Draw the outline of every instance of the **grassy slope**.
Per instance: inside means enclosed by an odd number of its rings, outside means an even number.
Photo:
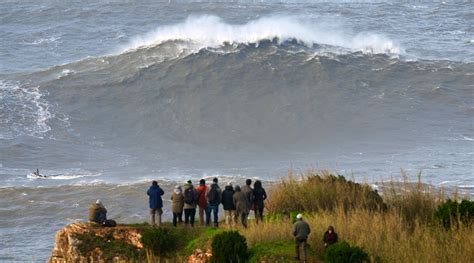
[[[237,228],[246,238],[249,246],[250,262],[293,262],[294,250],[293,236],[291,236],[292,224],[289,214],[295,211],[304,212],[306,221],[310,224],[312,231],[308,241],[309,247],[309,262],[320,262],[324,253],[324,249],[321,238],[328,225],[333,225],[341,240],[346,240],[351,244],[363,247],[369,254],[372,261],[383,262],[474,262],[474,228],[464,226],[445,229],[433,219],[433,212],[444,197],[427,191],[425,184],[406,184],[402,190],[387,186],[383,200],[366,185],[355,184],[339,177],[335,177],[326,173],[318,174],[310,171],[299,178],[292,175],[273,186],[269,193],[270,198],[267,202],[267,207],[272,216],[267,216],[265,222],[258,225],[251,222],[248,229]],[[221,228],[198,228],[190,229],[178,228],[178,236],[182,239],[175,254],[175,262],[184,262],[187,255],[191,254],[193,250],[199,248],[204,250],[210,247],[212,236],[227,229],[223,223]],[[132,225],[143,230],[149,228],[146,224]],[[167,223],[165,227],[170,227]]]

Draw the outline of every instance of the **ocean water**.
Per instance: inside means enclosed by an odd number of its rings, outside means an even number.
[[[0,261],[45,261],[51,253],[55,231],[75,220],[85,220],[89,203],[101,198],[108,208],[110,216],[120,222],[143,222],[147,217],[146,190],[151,179],[157,179],[169,194],[173,186],[189,179],[220,177],[222,181],[240,183],[247,177],[271,181],[285,175],[288,169],[303,171],[309,167],[327,169],[368,183],[398,178],[402,168],[412,177],[420,170],[424,181],[440,187],[456,188],[472,199],[474,188],[474,6],[470,1],[423,2],[370,2],[335,1],[328,3],[304,1],[187,2],[83,1],[4,1],[0,10]],[[35,178],[30,172],[37,168],[48,178]],[[165,202],[165,216],[169,216],[169,202]]]

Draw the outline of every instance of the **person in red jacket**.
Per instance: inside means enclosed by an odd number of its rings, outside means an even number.
[[[334,228],[333,226],[329,226],[327,230],[324,234],[323,239],[324,245],[327,249],[327,247],[338,242],[338,236],[336,232],[335,233]]]
[[[204,215],[208,204],[207,203],[206,194],[207,190],[206,181],[203,179],[201,179],[199,185],[196,189],[198,193],[198,199],[197,203],[199,208],[199,221],[201,226],[205,226],[205,222]]]

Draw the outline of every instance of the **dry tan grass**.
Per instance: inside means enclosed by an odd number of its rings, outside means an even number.
[[[333,225],[341,240],[346,240],[351,244],[363,247],[370,255],[372,259],[384,262],[474,262],[474,227],[465,227],[445,229],[433,220],[432,216],[440,200],[444,198],[443,193],[434,193],[418,180],[416,184],[411,184],[406,180],[402,190],[394,186],[390,190],[390,183],[385,191],[384,200],[387,205],[386,209],[372,209],[368,204],[373,204],[375,196],[371,193],[371,189],[366,185],[359,186],[332,178],[327,172],[319,173],[311,171],[299,178],[292,174],[274,186],[269,195],[268,210],[275,213],[286,213],[290,211],[305,211],[305,219],[313,229],[308,242],[320,257],[324,252],[322,236],[329,225]],[[267,242],[281,240],[292,240],[291,232],[292,226],[290,220],[284,218],[276,220],[268,220],[264,224],[252,225],[247,229],[242,229],[241,233],[245,235],[250,245],[262,242]]]
[[[297,176],[290,171],[287,178],[283,178],[280,183],[273,186],[269,195],[272,198],[267,202],[266,207],[269,213],[289,213],[292,211],[332,211],[337,207],[344,207],[345,211],[355,208],[366,208],[372,210],[382,209],[381,205],[382,201],[380,197],[368,185],[355,183],[351,181],[347,181],[343,176],[334,176],[326,171],[320,171],[308,170],[307,173]]]

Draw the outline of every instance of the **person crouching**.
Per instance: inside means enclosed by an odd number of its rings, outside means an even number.
[[[90,206],[89,211],[89,222],[94,222],[102,225],[103,224],[106,222],[107,218],[106,213],[107,215],[107,210],[102,203],[101,200],[98,200]]]

